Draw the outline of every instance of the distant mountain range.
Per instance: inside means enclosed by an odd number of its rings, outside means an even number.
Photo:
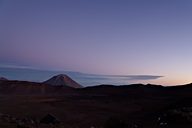
[[[8,79],[4,77],[0,77],[0,93],[5,94],[3,93],[23,94],[51,94],[55,93],[59,94],[65,92],[69,90],[73,90],[76,88],[81,88],[85,87],[81,85],[75,81],[67,75],[63,74],[59,74],[54,76],[47,80],[43,82],[32,82],[28,81],[12,80],[8,80]],[[153,93],[155,96],[156,94],[154,93],[161,92],[166,92],[170,90],[179,90],[179,92],[184,91],[185,93],[190,92],[191,94],[192,88],[192,84],[182,85],[178,86],[166,87],[160,85],[156,85],[148,84],[147,85],[139,84],[123,85],[119,86],[102,84],[103,85],[100,85],[87,87],[86,86],[84,90],[92,93],[97,93],[102,94],[100,93],[107,94],[116,93],[120,91],[119,95],[120,94],[125,95],[123,94],[129,95],[137,91],[138,95],[140,91],[140,93],[146,93],[146,95]],[[124,93],[127,89],[128,93]],[[166,93],[166,95],[169,94],[170,93]]]
[[[1,77],[0,80],[0,93],[3,94],[23,94],[32,95],[57,94],[66,94],[66,92],[69,93],[75,88],[82,88],[84,87],[73,80],[68,76],[63,74],[59,74],[61,75],[54,76],[51,78],[43,82],[33,82],[25,81],[13,80],[9,80],[5,78]]]
[[[21,68],[16,68],[0,67],[0,77],[5,77],[10,80],[32,81],[35,82],[42,82],[52,77],[53,76],[60,74],[66,74],[70,77],[72,78],[80,84],[84,86],[91,86],[103,84],[123,85],[127,84],[138,83],[144,83],[142,82],[148,83],[150,83],[146,81],[153,80],[163,77],[162,76],[154,75],[106,75],[90,74],[77,72],[67,71],[50,71],[33,69]]]

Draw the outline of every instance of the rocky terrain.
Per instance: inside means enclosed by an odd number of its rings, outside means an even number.
[[[188,128],[192,128],[192,84],[178,86],[166,87],[158,85],[144,85],[140,84],[119,86],[107,85],[101,85],[92,87],[80,88],[75,88],[63,85],[54,86],[46,83],[38,83],[23,81],[0,80],[0,128],[118,128]]]

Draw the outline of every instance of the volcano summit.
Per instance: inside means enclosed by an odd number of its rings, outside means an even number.
[[[46,81],[42,82],[45,84],[56,86],[66,86],[74,88],[80,88],[84,87],[73,80],[68,76],[64,74],[61,74],[59,75],[54,76]]]

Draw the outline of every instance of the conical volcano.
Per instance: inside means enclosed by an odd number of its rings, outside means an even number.
[[[0,80],[4,80],[2,81],[9,80],[4,77],[0,77]]]
[[[66,86],[74,88],[80,88],[84,87],[82,86],[73,80],[68,76],[64,74],[59,74],[61,75],[54,76],[46,81],[44,82],[43,83],[55,86]]]

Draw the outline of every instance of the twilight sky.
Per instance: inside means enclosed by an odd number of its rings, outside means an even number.
[[[66,70],[97,74],[122,75],[136,74],[143,75],[160,75],[165,77],[153,82],[167,85],[188,83],[192,81],[192,61],[191,57],[192,53],[192,0],[0,0],[0,66],[24,66],[34,68],[54,70]]]

